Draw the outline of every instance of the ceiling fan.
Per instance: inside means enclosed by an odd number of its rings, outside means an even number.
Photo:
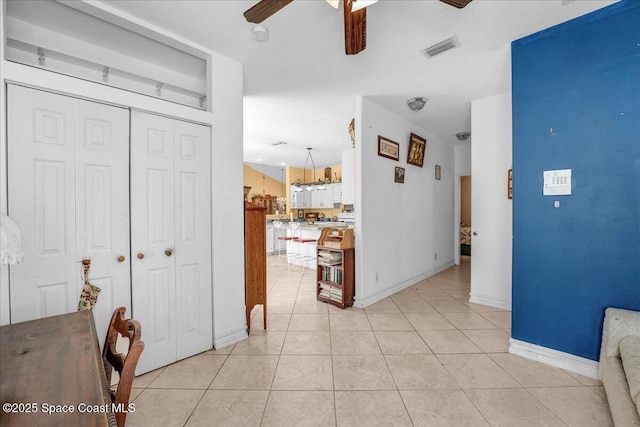
[[[366,48],[366,6],[377,2],[377,0],[343,0],[345,39],[345,51],[347,55],[354,55],[362,51]],[[261,0],[243,13],[248,22],[259,24],[292,2],[294,0]],[[457,8],[463,8],[473,0],[439,0]],[[337,9],[339,5],[340,0],[325,0],[332,6]]]

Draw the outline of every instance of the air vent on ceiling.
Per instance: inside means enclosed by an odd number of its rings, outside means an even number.
[[[460,45],[457,37],[454,36],[433,45],[420,51],[428,58],[432,57],[454,48]]]
[[[283,141],[277,141],[273,143],[270,144],[273,146],[286,145],[287,143]]]

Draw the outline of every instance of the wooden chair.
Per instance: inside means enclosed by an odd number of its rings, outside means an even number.
[[[103,350],[103,362],[108,383],[111,384],[112,370],[115,368],[119,375],[119,380],[117,388],[115,392],[111,391],[112,402],[125,410],[128,406],[132,383],[134,378],[136,365],[141,354],[144,348],[144,342],[140,341],[141,335],[141,327],[138,321],[124,318],[126,307],[118,307],[113,314],[109,326]],[[128,351],[126,355],[117,352],[116,347],[118,339],[118,334],[129,340],[129,344]],[[115,412],[115,416],[118,427],[124,427],[127,412]]]

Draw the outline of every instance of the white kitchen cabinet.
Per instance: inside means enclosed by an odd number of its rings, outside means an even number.
[[[311,192],[311,208],[333,208],[333,197],[332,188],[330,188],[330,185],[325,185],[325,189],[317,189]]]
[[[335,184],[331,184],[332,192],[332,200],[333,204],[338,204],[342,203],[342,183],[333,183]]]
[[[274,242],[274,231],[273,224],[271,223],[267,223],[266,230],[266,253],[269,254],[273,253],[275,251]]]
[[[353,148],[342,151],[342,204],[351,205],[355,203],[355,175],[356,171],[355,162],[355,149]]]
[[[294,184],[291,188],[291,208],[296,209],[304,209],[312,207],[311,192],[305,190],[304,188],[303,191],[294,191],[298,188]]]

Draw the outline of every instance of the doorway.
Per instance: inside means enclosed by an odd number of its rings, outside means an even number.
[[[456,193],[455,202],[454,247],[454,261],[456,265],[461,265],[461,257],[470,257],[471,254],[471,237],[472,215],[472,208],[471,193],[472,195],[471,175],[458,175],[455,189]],[[466,259],[470,263],[470,258]]]

